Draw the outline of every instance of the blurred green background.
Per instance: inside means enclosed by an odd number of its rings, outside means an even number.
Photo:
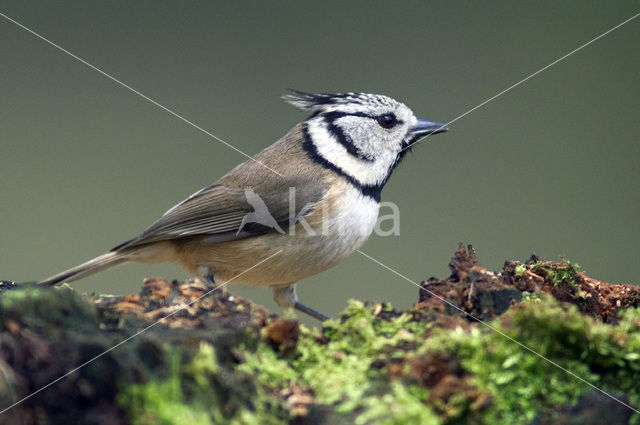
[[[0,11],[251,155],[276,140],[305,116],[278,99],[287,88],[322,92],[361,91],[385,94],[407,103],[419,117],[448,122],[525,77],[640,11],[638,1],[494,2],[101,2],[71,1],[60,3],[4,0]],[[605,281],[638,283],[636,248],[640,240],[640,17],[452,124],[450,133],[425,140],[406,159],[383,192],[383,200],[397,202],[401,211],[401,236],[371,238],[362,250],[417,282],[432,276],[448,276],[447,264],[458,242],[473,243],[483,264],[498,270],[506,259],[525,259],[533,252],[553,260],[562,255],[582,265],[591,276]],[[40,279],[94,257],[138,233],[178,201],[221,176],[244,157],[12,23],[0,17],[0,278],[20,281]],[[335,268],[303,282],[297,290],[305,303],[335,316],[350,298],[389,301],[404,309],[417,300],[418,288],[358,254]],[[175,265],[126,265],[72,284],[80,290],[122,294],[137,290],[144,277],[184,278],[184,273]],[[278,311],[268,290],[235,286],[230,289]]]

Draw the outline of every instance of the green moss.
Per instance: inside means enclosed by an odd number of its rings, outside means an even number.
[[[425,408],[424,400],[426,399],[427,393],[425,389],[414,386],[406,386],[399,382],[392,382],[390,386],[391,392],[379,397],[369,397],[363,401],[364,412],[357,417],[355,421],[357,425],[372,423],[384,425],[400,425],[411,424],[436,425],[441,423],[437,415],[435,415],[431,409]]]
[[[591,391],[591,387],[545,359],[549,359],[557,365],[599,387],[616,394],[627,393],[632,404],[638,405],[640,389],[637,385],[640,375],[640,310],[627,311],[618,327],[603,324],[579,313],[575,307],[561,304],[546,295],[540,303],[523,303],[499,320],[497,324],[499,329],[510,337],[538,353],[534,354],[511,340],[487,328],[476,328],[470,333],[437,331],[429,344],[440,349],[445,347],[459,355],[466,370],[473,374],[475,383],[479,388],[490,392],[493,400],[491,408],[485,413],[483,423],[502,424],[529,424],[537,414],[558,406],[574,404],[579,396]]]
[[[192,362],[185,367],[185,371],[193,376],[196,380],[196,382],[199,386],[204,387],[207,385],[205,378],[210,375],[214,375],[220,372],[221,368],[217,360],[214,347],[210,344],[201,341],[199,349],[192,361]]]
[[[561,406],[570,406],[593,388],[509,339],[486,327],[474,327],[472,331],[437,329],[426,339],[422,338],[425,332],[424,324],[414,322],[405,314],[389,321],[374,320],[371,310],[354,301],[345,312],[350,316],[343,322],[327,322],[322,336],[329,339],[323,344],[318,344],[318,336],[305,329],[298,345],[299,357],[292,361],[281,358],[270,349],[262,346],[256,353],[247,356],[247,362],[240,367],[249,373],[258,375],[264,386],[284,387],[293,381],[311,388],[321,403],[331,405],[340,413],[357,412],[357,423],[405,424],[466,422],[463,415],[475,415],[481,423],[504,424],[528,424],[539,414]],[[639,402],[640,389],[634,384],[640,377],[640,314],[637,309],[626,312],[618,328],[603,324],[579,313],[575,307],[562,304],[543,294],[533,302],[521,304],[495,323],[502,332],[576,375],[617,394],[626,393],[634,404]],[[448,414],[437,416],[426,402],[428,391],[398,382],[389,383],[383,371],[372,369],[370,364],[377,359],[422,354],[437,351],[459,358],[466,374],[472,377],[471,382],[481,391],[490,393],[492,402],[483,412],[474,412],[465,406],[468,401],[455,396],[448,400]],[[397,349],[408,342],[417,343],[411,351]]]
[[[333,406],[338,413],[347,414],[353,412],[358,413],[357,423],[368,423],[375,418],[375,423],[390,424],[400,423],[409,424],[433,423],[424,420],[436,417],[424,403],[424,390],[418,394],[395,384],[390,390],[385,371],[370,367],[374,360],[405,355],[397,347],[421,340],[427,328],[423,325],[411,320],[411,316],[406,313],[389,320],[377,320],[373,314],[373,307],[365,307],[361,302],[351,301],[345,312],[345,321],[325,321],[322,334],[303,327],[295,358],[291,361],[281,358],[269,347],[262,345],[257,352],[247,355],[246,362],[239,368],[250,374],[257,375],[263,386],[287,387],[292,381],[312,390],[320,403]],[[389,311],[389,305],[381,310]]]
[[[240,349],[239,364],[221,364],[212,345],[202,343],[197,354],[183,365],[174,357],[171,376],[164,380],[126,387],[120,400],[135,424],[160,423],[286,424],[295,421],[296,412],[288,405],[287,397],[296,389],[314,397],[312,404],[331,415],[326,423],[384,424],[460,424],[464,423],[529,424],[540,414],[549,414],[559,407],[572,405],[592,388],[546,359],[612,394],[626,394],[632,406],[640,403],[640,310],[625,311],[618,326],[605,325],[579,313],[575,307],[558,302],[543,293],[536,300],[519,304],[491,324],[510,338],[481,325],[452,329],[438,328],[410,313],[395,314],[385,307],[386,320],[374,315],[375,306],[366,306],[359,302],[350,302],[342,321],[325,321],[322,331],[302,327],[294,353],[280,353],[264,342]],[[424,357],[438,353],[460,365],[456,375],[464,383],[454,388],[445,401],[431,398],[431,390],[420,376],[409,378],[407,367],[392,379],[388,368],[393,362]],[[486,402],[475,405],[468,399],[471,394],[487,395]],[[535,351],[538,355],[517,344],[514,340]]]
[[[525,272],[527,271],[527,267],[525,265],[521,264],[520,264],[515,267],[515,275],[516,277],[520,277],[524,276]]]
[[[554,286],[567,285],[575,289],[579,288],[578,280],[579,278],[579,272],[581,269],[580,265],[563,259],[563,263],[566,264],[566,267],[554,267],[544,262],[535,263],[530,266],[531,272],[538,273],[542,270],[544,275],[550,276]]]
[[[538,291],[539,292],[534,292],[522,291],[522,297],[521,301],[524,302],[540,302],[541,298],[542,292]]]
[[[95,320],[95,311],[92,305],[88,303],[70,287],[64,285],[60,287],[46,287],[28,286],[3,292],[0,298],[0,322],[11,320],[20,322],[35,329],[59,332],[60,328],[85,329],[92,326]]]
[[[206,409],[199,405],[186,403],[182,387],[182,380],[180,372],[180,357],[174,353],[171,363],[171,374],[168,379],[159,382],[153,381],[143,385],[132,385],[122,391],[118,396],[118,403],[127,409],[132,425],[150,425],[154,424],[171,425],[177,425],[187,423],[197,425],[209,425],[213,423]]]
[[[180,355],[174,349],[171,361],[171,374],[167,379],[153,380],[147,383],[123,386],[118,397],[118,403],[126,410],[131,422],[136,425],[158,424],[169,425],[193,424],[200,425],[216,424],[243,425],[285,425],[288,417],[274,395],[266,393],[263,388],[256,389],[251,385],[246,385],[223,369],[216,359],[214,347],[207,343],[201,343],[198,352],[190,362],[182,365]]]

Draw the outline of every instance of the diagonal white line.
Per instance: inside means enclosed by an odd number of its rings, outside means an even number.
[[[514,84],[513,84],[500,92],[448,122],[436,130],[437,131],[447,127],[447,126],[471,113],[504,94],[539,74],[558,63],[577,52],[581,50],[617,29],[640,16],[640,13],[638,13],[613,27],[589,41],[583,44],[566,54],[547,65],[543,67]],[[401,152],[414,146],[419,142],[426,139],[431,135],[428,135],[401,150]]]
[[[144,328],[123,340],[106,350],[71,370],[40,388],[0,411],[0,415],[1,415],[21,403],[32,397],[51,386],[101,357],[125,343],[150,329],[166,319],[172,316],[190,306],[194,303],[205,297],[216,290],[225,286],[237,278],[272,258],[282,252],[282,249],[273,254],[225,282],[208,291],[194,300],[186,304],[180,308],[166,315]]]
[[[282,177],[282,174],[254,158],[217,136],[206,130],[156,101],[102,70],[41,35],[1,12],[0,15],[4,18],[59,50],[115,82],[167,112],[178,118],[188,124],[205,134],[220,142],[251,160],[259,164],[278,175]]]
[[[393,273],[416,286],[420,289],[439,299],[439,300],[443,302],[480,323],[535,355],[539,357],[568,374],[586,384],[594,389],[635,412],[640,414],[640,411],[601,389],[572,372],[546,357],[518,341],[486,322],[465,311],[452,303],[420,285],[402,274],[360,250],[356,250],[361,254],[367,258]]]

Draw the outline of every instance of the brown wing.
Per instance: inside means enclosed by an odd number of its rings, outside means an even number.
[[[160,241],[197,236],[207,236],[207,242],[214,243],[255,236],[269,232],[284,230],[312,211],[314,206],[325,194],[314,178],[306,181],[276,178],[264,179],[254,186],[233,187],[219,183],[206,187],[170,209],[139,236],[112,249],[118,250]]]
[[[322,199],[326,191],[323,175],[329,172],[316,164],[310,163],[301,143],[303,137],[302,126],[298,124],[279,140],[256,155],[254,160],[249,160],[237,166],[215,183],[199,191],[169,210],[139,236],[118,246],[114,250],[137,246],[159,241],[205,235],[208,243],[214,243],[249,237],[280,229],[285,230],[313,210],[313,206]],[[266,214],[258,214],[257,209],[267,209],[266,220],[261,220]],[[277,174],[272,170],[279,170]]]

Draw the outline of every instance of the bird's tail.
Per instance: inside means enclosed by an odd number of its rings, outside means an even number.
[[[70,282],[93,274],[124,262],[128,261],[128,257],[127,253],[112,251],[65,271],[38,282],[38,284],[49,286],[64,282]]]

